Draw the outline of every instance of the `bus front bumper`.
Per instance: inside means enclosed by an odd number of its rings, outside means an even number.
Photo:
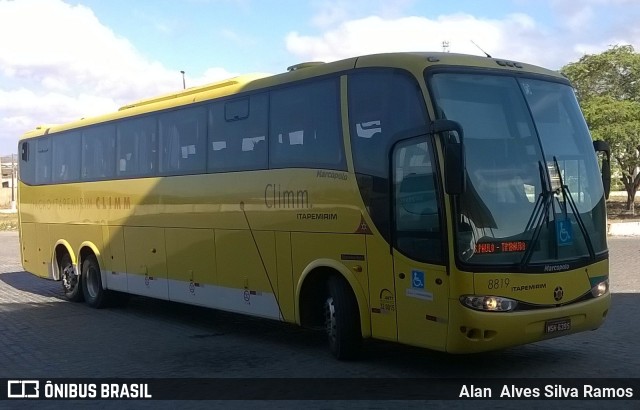
[[[596,330],[603,322],[610,308],[611,295],[608,293],[600,297],[571,305],[533,310],[500,313],[475,311],[464,306],[457,300],[449,300],[450,315],[446,351],[452,353],[472,353],[500,349],[539,341],[589,330]],[[547,324],[559,321],[564,325],[558,327],[555,331],[547,332]],[[567,330],[563,330],[568,322],[571,327]]]

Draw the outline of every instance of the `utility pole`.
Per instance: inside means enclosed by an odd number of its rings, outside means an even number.
[[[180,71],[182,75],[183,85],[183,89],[186,89],[185,75],[185,71],[183,70]]]

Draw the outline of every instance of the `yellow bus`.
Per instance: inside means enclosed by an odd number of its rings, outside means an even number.
[[[21,255],[24,269],[36,275],[61,281],[66,297],[101,309],[116,293],[128,293],[258,316],[326,330],[331,351],[339,360],[356,357],[363,338],[374,338],[455,353],[482,352],[599,328],[610,307],[605,201],[609,178],[609,154],[603,142],[593,143],[569,82],[555,71],[508,60],[444,53],[393,53],[357,57],[330,63],[302,63],[273,76],[243,76],[130,104],[113,113],[60,125],[39,126],[19,140],[20,171],[19,204]],[[605,151],[599,167],[597,151]]]

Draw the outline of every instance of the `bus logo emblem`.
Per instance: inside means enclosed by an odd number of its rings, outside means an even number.
[[[563,298],[564,292],[562,287],[559,286],[554,289],[554,298],[556,301],[560,301]]]

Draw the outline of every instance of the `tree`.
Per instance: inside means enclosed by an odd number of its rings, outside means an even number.
[[[640,185],[640,174],[636,171],[640,164],[639,156],[640,148],[640,103],[626,100],[616,100],[610,97],[598,96],[589,99],[581,105],[590,127],[593,139],[607,140],[612,148],[612,155],[620,167],[621,179],[627,193],[627,210],[635,211],[633,199]]]
[[[627,193],[627,209],[634,212],[634,197],[640,186],[640,122],[640,54],[636,53],[631,45],[616,46],[602,53],[584,56],[577,62],[568,64],[560,70],[574,85],[578,99],[594,139],[602,139],[610,144],[613,157],[621,169],[621,180]]]

